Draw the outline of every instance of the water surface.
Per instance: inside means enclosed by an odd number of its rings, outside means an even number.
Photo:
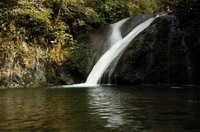
[[[62,88],[58,87],[54,88],[22,89],[16,89],[0,90],[0,131],[4,132],[7,131],[51,131],[74,132],[110,132],[108,131],[121,132],[200,132],[200,89],[197,87],[179,87],[157,86],[131,86],[127,87],[121,86],[117,86],[113,87],[109,86],[100,86],[93,88]]]

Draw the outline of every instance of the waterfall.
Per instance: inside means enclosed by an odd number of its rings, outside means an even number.
[[[111,33],[109,37],[107,49],[104,50],[106,51],[111,47],[116,44],[116,43],[122,39],[122,34],[121,36],[120,28],[124,22],[125,22],[129,19],[127,18],[126,18],[122,20],[110,25],[111,27]]]
[[[109,67],[115,60],[119,60],[120,56],[122,55],[124,51],[132,40],[141,32],[145,29],[153,22],[156,17],[153,17],[142,23],[135,28],[126,36],[122,39],[117,42],[106,52],[103,55],[95,65],[89,75],[85,83],[85,85],[94,85],[98,84],[98,82],[102,76]],[[117,63],[115,62],[114,64],[116,65]]]
[[[121,34],[120,29],[122,25],[123,24],[129,19],[127,18],[126,18],[122,20],[110,25],[111,27],[111,34],[109,36],[108,41],[106,45],[104,45],[103,49],[103,53],[105,53],[107,51],[119,41],[122,39],[122,35]],[[103,73],[105,73],[103,77],[104,78],[102,79],[107,81],[107,83],[111,84],[112,76],[113,73],[116,68],[116,67],[118,60],[115,60],[112,65],[113,66],[109,68]]]

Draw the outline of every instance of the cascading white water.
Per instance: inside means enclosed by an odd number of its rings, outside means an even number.
[[[140,33],[144,30],[158,17],[162,16],[163,15],[158,15],[155,17],[153,17],[147,20],[136,27],[126,36],[125,37],[114,44],[113,45],[107,52],[105,52],[95,65],[89,75],[85,83],[80,84],[68,85],[62,86],[63,88],[72,87],[91,87],[98,86],[98,82],[104,73],[108,68],[111,64],[116,65],[119,59],[123,53],[124,51],[133,39]]]
[[[129,34],[119,41],[108,50],[99,60],[95,65],[89,75],[86,81],[85,85],[94,85],[98,84],[98,82],[103,74],[111,64],[113,61],[119,58],[128,45],[137,35],[145,29],[153,22],[156,17],[153,17],[142,23],[132,30]]]
[[[109,37],[109,39],[107,43],[106,48],[104,46],[104,52],[108,51],[109,49],[119,41],[122,39],[122,35],[121,34],[120,29],[123,23],[124,23],[130,18],[126,18],[122,20],[110,25],[111,27],[111,33]],[[113,66],[109,69],[108,70],[105,76],[107,76],[104,78],[108,79],[108,83],[111,83],[111,78],[114,71],[116,69],[117,61],[114,61],[113,64]]]
[[[109,38],[109,48],[113,46],[115,44],[122,39],[122,35],[121,34],[120,29],[123,23],[127,21],[129,19],[127,18],[126,18],[122,20],[110,25],[112,28],[111,34]]]

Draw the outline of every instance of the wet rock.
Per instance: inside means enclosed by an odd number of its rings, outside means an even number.
[[[144,14],[146,15],[142,14],[137,15],[133,16],[126,21],[121,27],[120,29],[121,31],[122,37],[125,37],[128,33],[132,31],[133,27],[134,28],[143,22],[152,17],[152,15]]]
[[[188,59],[187,47],[181,42],[181,32],[179,31],[178,22],[175,16],[171,15],[167,15],[162,17],[158,18],[143,32],[136,37],[132,42],[121,58],[117,68],[117,75],[118,83],[123,84],[133,84],[137,83],[152,84],[186,84],[190,83],[190,71],[187,69],[190,65],[190,59]],[[122,34],[126,34],[130,31],[129,26],[124,26]],[[129,20],[134,22],[136,18],[134,18]],[[149,18],[145,16],[144,19]],[[139,20],[144,20],[143,18]]]
[[[62,84],[63,84],[67,85],[65,84],[70,85],[74,84],[74,80],[73,80],[71,75],[69,74],[65,74],[67,73],[62,72],[60,76],[60,80],[59,83]]]

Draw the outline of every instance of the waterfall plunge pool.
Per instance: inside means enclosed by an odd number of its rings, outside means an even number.
[[[8,89],[0,90],[0,131],[53,131],[74,132],[78,132],[82,131],[87,132],[103,132],[116,131],[123,132],[128,131],[139,132],[143,131],[148,132],[154,132],[185,131],[193,132],[200,131],[200,90],[198,86],[195,87],[189,86],[180,87],[166,86],[102,86],[97,87],[83,88],[64,88],[59,86],[53,88],[21,89]]]

